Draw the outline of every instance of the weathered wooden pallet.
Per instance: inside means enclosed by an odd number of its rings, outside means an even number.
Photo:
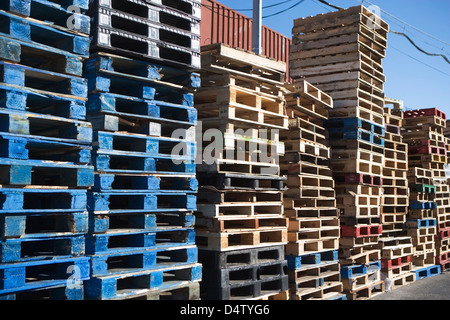
[[[360,118],[373,123],[384,126],[384,117],[378,113],[361,107],[362,106],[355,106],[351,107],[347,107],[335,108],[329,111],[330,118]]]
[[[335,265],[338,261],[338,250],[330,250],[326,251],[306,254],[297,256],[293,255],[286,255],[287,265],[288,269],[291,270],[298,271],[296,270],[302,271],[310,269],[315,269],[325,265]],[[297,273],[292,275],[295,275],[290,280],[295,282],[298,277]]]
[[[82,12],[89,8],[88,1],[67,1],[62,4],[55,3],[47,0],[28,0],[24,1],[8,0],[1,4],[0,9],[21,16],[25,16],[49,25],[61,30],[65,30],[68,32],[76,32],[89,35],[90,31],[90,22],[89,17]],[[70,5],[74,5],[79,8],[79,12],[72,12],[68,9]]]
[[[88,232],[88,211],[70,212],[64,212],[48,210],[49,212],[42,210],[44,212],[34,213],[26,213],[22,214],[18,213],[10,214],[3,214],[0,218],[0,236],[2,239],[15,238],[21,238],[33,236],[49,237],[50,238],[56,236],[69,236],[75,234],[82,234]],[[45,228],[40,226],[46,226]]]
[[[0,84],[0,95],[2,99],[0,103],[0,107],[11,110],[21,111],[25,111],[72,119],[77,120],[85,120],[86,116],[86,99],[79,97],[61,94],[56,94],[46,91],[23,87],[19,87],[15,85]]]
[[[56,49],[65,51],[86,58],[89,56],[89,38],[81,33],[75,34],[66,28],[62,30],[55,28],[53,24],[42,23],[42,22],[26,17],[20,17],[16,15],[8,13],[4,11],[0,11],[0,15],[4,21],[5,26],[1,34],[5,36],[32,44],[41,44]]]
[[[329,238],[320,240],[305,240],[294,242],[288,242],[286,246],[286,254],[294,256],[301,256],[305,255],[318,253],[326,251],[331,251],[339,249],[339,239],[334,237]]]
[[[381,19],[373,15],[373,12],[364,6],[364,5],[351,7],[345,10],[340,10],[321,15],[299,18],[294,20],[294,26],[293,33],[304,33],[345,25],[357,23],[368,25],[368,21],[373,27],[373,29],[381,34],[386,34],[389,29],[389,25]]]
[[[198,188],[198,183],[197,179],[191,176],[168,176],[146,175],[125,175],[119,174],[97,173],[95,176],[95,182],[92,190],[98,191],[125,190],[153,190],[157,191],[159,190],[164,192],[169,191],[182,191],[187,193],[192,192],[197,192]]]
[[[75,54],[72,54],[66,51],[57,49],[44,45],[36,43],[31,43],[24,41],[10,38],[0,34],[0,57],[5,60],[20,63],[29,66],[51,71],[73,75],[81,76],[82,74],[83,65],[82,58]]]
[[[258,216],[252,217],[245,217],[237,219],[232,218],[228,219],[226,217],[220,218],[196,217],[196,230],[200,231],[204,230],[208,231],[225,233],[237,231],[260,230],[258,231],[269,230],[275,230],[281,228],[287,229],[288,219],[284,218],[274,218],[270,217]]]
[[[287,242],[287,229],[282,229],[278,230],[274,230],[242,232],[227,233],[199,232],[196,233],[196,243],[199,249],[226,251],[242,249],[247,249],[251,247],[264,246],[285,245]]]
[[[252,52],[234,48],[225,44],[220,43],[218,44],[207,45],[201,47],[202,57],[202,69],[218,73],[225,73],[230,72],[235,75],[247,79],[252,79],[261,83],[265,83],[264,82],[281,86],[285,80],[286,68],[286,63],[284,62],[258,55]]]
[[[49,288],[58,285],[67,285],[67,281],[83,281],[89,279],[89,273],[90,267],[89,262],[89,258],[84,257],[65,258],[49,260],[22,262],[11,264],[0,264],[0,271],[1,276],[0,285],[0,294],[11,294],[29,291],[29,290]],[[75,277],[73,273],[76,268],[77,272]]]
[[[2,83],[26,89],[26,88],[39,90],[44,94],[57,95],[61,96],[87,98],[87,81],[82,78],[48,71],[3,61],[0,64],[0,74]]]
[[[181,156],[172,156],[172,158],[152,156],[131,154],[131,155],[126,152],[104,151],[99,152],[93,151],[92,159],[94,163],[94,167],[97,172],[117,174],[153,174],[176,175],[193,175],[196,171],[196,165],[192,159]]]
[[[141,79],[148,82],[153,82],[155,86],[166,87],[167,89],[180,90],[186,92],[191,92],[201,87],[200,74],[196,72],[192,72],[178,68],[176,68],[166,65],[158,64],[154,62],[139,60],[104,52],[96,52],[91,54],[89,59],[85,63],[85,73],[90,74],[94,73],[115,74],[119,75],[123,77]]]
[[[125,296],[121,296],[116,299],[112,298],[111,300],[125,300],[129,301],[134,300],[157,300],[161,301],[172,300],[187,300],[191,301],[200,300],[200,283],[199,279],[194,281],[180,281],[163,289],[144,290],[146,291],[140,293],[137,289],[135,294],[130,293]]]
[[[81,256],[85,255],[85,239],[83,234],[72,234],[74,235],[42,237],[32,235],[23,237],[19,239],[10,238],[1,241],[0,245],[2,254],[0,258],[1,262],[6,264],[14,262],[21,262],[47,260],[57,260],[61,258],[65,258]]]
[[[91,147],[85,144],[69,143],[63,141],[51,140],[47,140],[46,138],[31,136],[16,134],[0,134],[0,157],[12,159],[28,160],[55,161],[68,163],[89,165],[91,161]]]
[[[215,218],[224,217],[238,219],[248,217],[265,217],[280,218],[283,214],[283,207],[282,202],[274,201],[261,201],[252,203],[246,202],[235,202],[215,204],[209,204],[199,203],[197,207],[198,213],[205,217]]]
[[[0,300],[23,301],[38,300],[42,301],[44,300],[73,301],[77,301],[84,300],[84,288],[81,282],[81,284],[72,287],[65,284],[61,284],[48,287],[39,288],[16,292],[11,293],[0,296]]]
[[[94,168],[86,165],[77,165],[70,163],[65,163],[54,161],[24,160],[0,158],[0,170],[1,174],[0,183],[7,185],[14,185],[55,186],[64,186],[85,188],[93,185],[94,181]]]
[[[94,214],[101,214],[149,212],[173,212],[194,211],[197,209],[196,202],[196,196],[192,194],[183,192],[165,192],[157,191],[153,192],[146,190],[139,192],[135,190],[128,191],[124,190],[106,192],[88,192],[88,210]]]
[[[197,177],[201,186],[210,186],[220,190],[255,190],[264,191],[285,190],[286,188],[284,184],[286,177],[280,176],[269,176],[253,174],[248,174],[218,173],[210,173],[198,172]]]
[[[195,157],[195,142],[185,139],[181,139],[158,137],[153,137],[141,134],[135,134],[124,132],[117,132],[95,131],[93,139],[93,149],[101,153],[109,151],[113,151],[118,154],[123,153],[152,157],[170,157],[176,148],[182,148],[178,151],[183,153],[175,155],[180,156],[193,160]]]
[[[202,276],[202,269],[200,264],[191,264],[179,266],[167,266],[163,268],[151,269],[138,272],[132,272],[123,274],[91,278],[85,282],[85,300],[122,300],[130,297],[134,297],[138,294],[151,293],[157,292],[157,290],[173,289],[183,285],[199,281]],[[136,287],[138,283],[139,288]]]
[[[29,186],[22,188],[8,188],[2,187],[0,190],[1,197],[0,204],[0,212],[6,214],[18,213],[23,214],[41,213],[74,212],[84,211],[86,208],[86,201],[87,197],[86,190],[73,190],[58,188],[50,189],[52,188],[45,189],[41,187],[34,187]]]

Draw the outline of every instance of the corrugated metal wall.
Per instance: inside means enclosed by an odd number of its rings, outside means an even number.
[[[213,0],[202,0],[201,42],[201,46],[216,43],[224,43],[233,47],[237,47],[245,50],[252,51],[252,19],[233,10]],[[271,29],[264,26],[262,33],[262,45],[263,49],[262,54],[267,57],[288,63],[289,55],[289,48],[291,43],[291,39]]]

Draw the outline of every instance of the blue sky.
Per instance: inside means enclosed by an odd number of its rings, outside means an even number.
[[[387,55],[383,62],[384,71],[386,76],[385,93],[387,97],[403,100],[407,109],[431,108],[437,108],[446,113],[450,119],[450,65],[441,57],[433,57],[425,55],[415,48],[403,37],[390,33],[388,39],[388,46]],[[371,3],[380,7],[382,19],[389,23],[391,30],[405,33],[412,38],[415,43],[424,50],[431,53],[445,54],[450,60],[450,1],[446,0],[420,1],[416,0],[370,0]],[[304,0],[301,4],[279,15],[263,19],[263,24],[276,31],[290,37],[294,19],[324,13],[335,10],[315,0]],[[252,9],[253,0],[217,0],[222,4],[233,9]],[[292,0],[284,4],[263,10],[263,16],[272,14],[288,8],[297,3],[297,0]],[[345,8],[361,4],[361,0],[328,0],[334,5]],[[263,0],[263,7],[284,1]],[[252,11],[239,11],[247,16],[252,17]],[[402,20],[411,26],[406,25],[395,18]],[[411,27],[419,29],[427,34],[422,33]],[[363,5],[370,6],[366,1]]]

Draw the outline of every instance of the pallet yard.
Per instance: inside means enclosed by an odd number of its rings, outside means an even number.
[[[62,5],[50,0],[4,0],[0,5],[0,194],[0,300],[362,300],[437,275],[450,269],[450,184],[449,180],[450,132],[446,115],[437,108],[407,110],[401,101],[384,96],[385,78],[382,64],[388,45],[389,25],[363,6],[293,20],[292,43],[288,63],[221,43],[201,45],[202,2],[198,0],[67,0]]]

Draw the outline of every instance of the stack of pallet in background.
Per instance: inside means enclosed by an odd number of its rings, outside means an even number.
[[[404,143],[401,134],[401,130],[403,118],[403,102],[391,99],[386,99],[385,116],[385,161],[383,169],[383,190],[381,219],[383,232],[379,240],[379,247],[381,251],[381,263],[382,277],[385,282],[386,291],[393,290],[415,282],[415,274],[411,272],[412,268],[411,258],[413,253],[413,246],[411,237],[403,234],[404,227],[408,211],[409,200],[408,183],[408,145]]]
[[[446,125],[445,116],[438,109],[424,109],[405,112],[402,129],[403,141],[408,144],[408,160],[409,170],[408,175],[410,194],[409,210],[405,227],[407,235],[412,237],[414,247],[413,264],[413,271],[416,275],[416,281],[440,273],[440,267],[435,265],[436,252],[435,243],[435,238],[437,230],[438,199],[437,190],[446,183],[444,167],[447,160],[443,130]]]
[[[329,166],[330,152],[323,123],[328,119],[328,111],[333,108],[333,101],[331,97],[305,81],[300,81],[288,87],[289,91],[286,95],[287,109],[289,117],[289,131],[281,132],[281,139],[285,144],[285,153],[281,161],[281,173],[287,176],[286,184],[288,189],[285,193],[285,214],[289,219],[288,242],[286,249],[289,273],[290,289],[290,299],[295,300],[330,300],[347,299],[342,293],[342,286],[338,256],[340,231],[339,214],[336,204],[333,176]]]
[[[340,242],[340,257],[344,290],[350,300],[371,297],[375,292],[383,291],[384,282],[380,280],[380,249],[376,247],[382,230],[381,219],[382,182],[384,161],[384,77],[381,62],[385,55],[387,41],[388,25],[362,5],[344,10],[302,19],[294,20],[293,41],[290,57],[291,76],[294,80],[305,79],[331,96],[334,102],[334,107],[329,113],[330,120],[325,122],[331,147],[331,164],[336,184],[337,205],[340,210],[340,219],[342,230]]]
[[[438,235],[436,240],[437,254],[436,260],[437,260],[436,264],[440,264],[442,272],[446,271],[450,269],[450,205],[446,205],[441,208],[438,207]],[[447,163],[445,166],[446,177],[447,185],[450,185],[450,122],[448,119],[446,123],[446,127],[444,130],[445,143],[447,151]],[[447,197],[450,197],[448,194]]]
[[[92,128],[86,120],[85,106],[87,95],[87,81],[81,77],[83,60],[89,55],[89,19],[84,15],[70,12],[67,8],[46,0],[10,1],[0,3],[2,25],[0,36],[0,72],[1,76],[0,97],[0,146],[0,181],[1,185],[0,216],[0,299],[83,299],[83,281],[89,278],[89,262],[85,254],[85,236],[88,230],[88,217],[86,205],[87,190],[94,182],[94,171],[90,163]],[[78,1],[81,11],[87,10],[87,1]]]
[[[91,259],[91,279],[86,282],[85,299],[157,299],[199,299],[199,282],[201,278],[201,266],[198,262],[198,250],[195,244],[194,217],[198,184],[195,175],[195,129],[197,114],[193,104],[193,93],[199,86],[199,44],[200,4],[194,1],[161,5],[159,1],[91,1],[89,12],[93,22],[91,30],[92,42],[90,59],[85,65],[85,74],[89,85],[88,118],[94,126],[93,161],[95,165],[95,184],[88,196],[90,227],[86,245],[87,254]]]
[[[198,211],[196,217],[196,241],[199,248],[199,258],[204,270],[201,288],[202,299],[226,300],[237,299],[283,299],[287,293],[287,273],[284,253],[287,240],[287,220],[284,215],[283,204],[284,177],[280,176],[278,158],[284,151],[284,145],[279,140],[279,131],[288,129],[288,119],[285,113],[283,88],[286,70],[286,64],[221,44],[202,47],[202,87],[195,95],[195,103],[201,123],[203,148],[199,148],[201,155],[197,162],[197,172],[200,187],[198,197]]]

